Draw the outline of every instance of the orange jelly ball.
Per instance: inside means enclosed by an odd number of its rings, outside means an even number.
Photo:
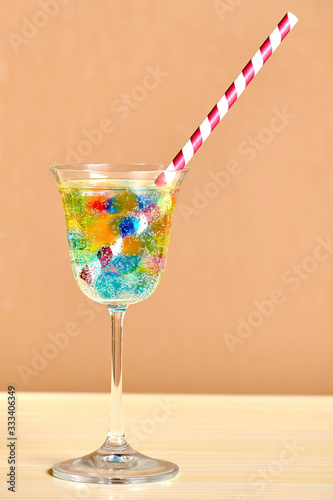
[[[124,254],[133,256],[134,255],[138,255],[140,251],[142,248],[142,242],[139,238],[131,236],[130,236],[123,238],[123,252]]]
[[[95,250],[96,249],[106,245],[110,245],[114,243],[118,237],[118,233],[115,227],[109,224],[111,218],[107,217],[102,217],[97,219],[94,223],[87,225],[85,229],[85,236],[87,240],[91,242]]]
[[[157,235],[160,233],[164,233],[170,230],[171,222],[171,217],[168,215],[163,216],[165,217],[160,216],[155,219],[151,222],[150,226],[153,232]]]

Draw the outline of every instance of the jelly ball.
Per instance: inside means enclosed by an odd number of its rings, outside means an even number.
[[[171,217],[170,215],[166,215],[163,217],[158,217],[151,222],[150,227],[153,232],[157,234],[163,233],[167,233],[170,230],[171,226]]]
[[[86,205],[88,210],[93,211],[98,213],[105,212],[107,208],[108,201],[106,197],[104,196],[91,196],[87,198],[87,205]]]
[[[134,192],[129,191],[125,191],[117,194],[113,197],[113,204],[117,212],[130,212],[134,210],[137,206],[138,205],[138,201],[137,197]]]
[[[137,218],[129,216],[125,216],[120,220],[119,224],[119,228],[120,232],[123,237],[134,234],[138,229],[140,224],[140,220]]]
[[[145,267],[146,271],[155,275],[159,275],[163,270],[165,266],[166,260],[167,259],[163,256],[156,256],[148,258],[145,262]]]
[[[150,222],[161,215],[161,214],[156,205],[152,205],[145,209],[144,211],[144,215],[148,222]]]
[[[138,207],[140,210],[144,210],[148,208],[153,203],[152,201],[152,197],[147,195],[142,195],[138,197]]]
[[[156,254],[157,253],[163,253],[167,248],[169,243],[170,237],[171,236],[167,233],[159,233],[161,234],[157,235],[156,240],[158,247]]]
[[[112,272],[103,272],[97,279],[95,283],[95,289],[101,298],[106,299],[111,299],[118,298],[123,295],[126,290],[126,282],[119,274]]]
[[[154,290],[156,286],[157,282],[156,278],[151,275],[147,275],[140,266],[140,271],[134,273],[127,278],[128,287],[131,294],[135,296],[136,299],[142,300],[148,297]]]
[[[93,274],[92,274],[88,265],[86,265],[81,271],[79,275],[80,278],[84,281],[85,281],[88,286],[90,286],[93,282],[94,279]]]
[[[169,212],[171,211],[173,207],[173,203],[171,197],[168,193],[164,193],[166,194],[161,195],[160,200],[159,198],[158,205],[159,209],[162,213]]]
[[[116,208],[114,197],[107,199],[105,203],[106,209],[107,212],[112,214],[117,212],[117,206]]]
[[[120,236],[119,225],[119,223],[122,219],[122,217],[118,215],[111,214],[109,219],[108,224],[110,228],[111,231],[119,236]]]
[[[143,244],[140,238],[132,236],[128,236],[123,239],[123,248],[122,250],[125,255],[132,255],[132,256],[137,254],[141,251]]]
[[[146,250],[151,254],[152,254],[156,253],[158,248],[158,244],[157,240],[154,236],[150,235],[143,234],[142,236],[143,238],[143,245]]]
[[[113,254],[112,250],[110,246],[104,246],[97,252],[97,256],[101,265],[102,269],[108,267],[113,258]]]
[[[93,223],[86,226],[84,231],[86,239],[87,239],[93,244],[96,249],[106,245],[110,245],[114,243],[118,237],[118,233],[116,229],[109,224],[110,220],[108,216],[104,217],[100,217]]]
[[[179,192],[179,189],[174,189],[169,192],[171,193],[169,193],[173,204],[175,204],[177,200]]]
[[[93,254],[92,253],[91,247],[88,241],[79,233],[73,233],[69,232],[68,237],[69,245],[71,253],[71,259],[80,264],[85,263],[90,260]]]
[[[68,233],[68,238],[70,246],[70,248],[74,251],[76,251],[85,250],[89,245],[86,239],[80,235],[76,233]]]
[[[84,230],[84,228],[97,222],[99,217],[98,216],[98,215],[94,213],[89,213],[85,212],[80,216],[79,221],[81,226]]]
[[[141,260],[141,257],[137,255],[135,256],[123,255],[119,255],[113,259],[112,264],[117,271],[122,274],[127,274],[131,273],[135,271],[139,265]]]
[[[73,191],[68,191],[70,192],[64,192],[63,197],[63,202],[65,210],[70,210],[76,213],[77,213],[81,212],[84,208],[85,199],[83,195],[81,193]]]

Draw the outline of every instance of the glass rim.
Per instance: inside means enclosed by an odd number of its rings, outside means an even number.
[[[49,166],[49,169],[53,171],[62,170],[62,171],[85,172],[91,171],[109,173],[122,173],[126,172],[127,174],[134,173],[141,173],[143,172],[160,174],[166,170],[166,166],[162,164],[146,163],[134,163],[136,162],[124,163],[119,162],[115,163],[82,163],[60,164],[53,164]],[[173,172],[178,173],[182,171],[187,172],[189,168],[185,166],[180,170],[168,168],[168,172]],[[129,167],[129,169],[118,169],[120,167]],[[144,167],[153,167],[151,168],[142,168]],[[118,167],[118,168],[111,168],[113,167]]]

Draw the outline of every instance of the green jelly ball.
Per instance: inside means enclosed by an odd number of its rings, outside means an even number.
[[[138,199],[134,192],[128,191],[125,192],[119,193],[114,196],[113,201],[113,205],[114,209],[118,212],[130,212],[134,210],[137,206],[138,204]]]

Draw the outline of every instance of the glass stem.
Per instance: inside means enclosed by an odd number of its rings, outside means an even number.
[[[123,424],[122,401],[122,340],[123,320],[126,308],[116,308],[108,307],[111,318],[111,402],[110,423],[107,441],[109,446],[122,446],[126,443],[125,438]]]

